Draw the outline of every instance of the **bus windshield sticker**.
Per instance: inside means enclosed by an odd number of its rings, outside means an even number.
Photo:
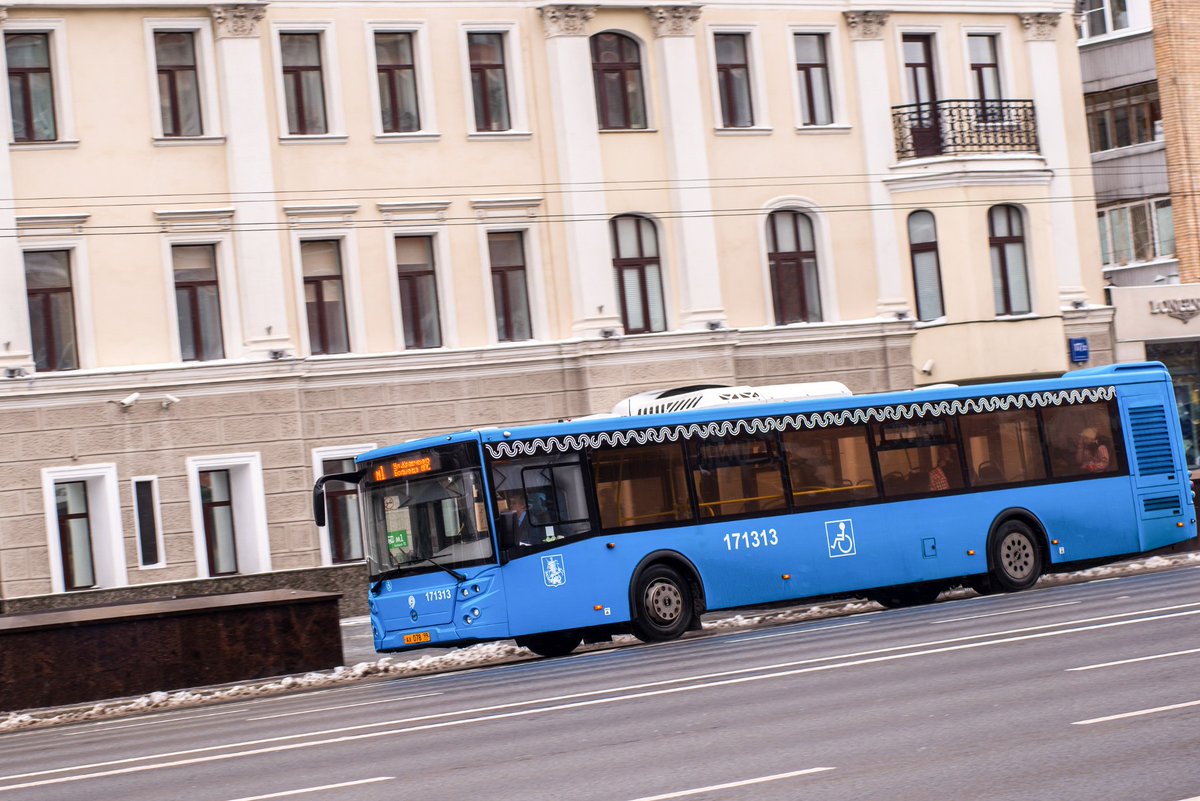
[[[853,523],[851,519],[827,521],[825,525],[829,558],[835,558],[856,555],[856,543],[854,535]]]
[[[543,576],[546,586],[554,588],[565,585],[566,579],[564,557],[560,554],[542,556],[541,559]]]

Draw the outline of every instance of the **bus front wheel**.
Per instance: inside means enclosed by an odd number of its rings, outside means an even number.
[[[994,591],[1013,592],[1030,588],[1038,581],[1043,569],[1043,555],[1037,537],[1029,525],[1018,519],[1010,519],[1002,524],[992,537],[989,558],[990,566],[989,585]]]
[[[556,657],[570,654],[580,643],[582,638],[578,634],[568,631],[537,634],[516,638],[516,644],[544,657]]]
[[[691,588],[685,579],[675,570],[659,563],[648,568],[638,577],[634,594],[635,614],[632,623],[634,635],[644,642],[658,642],[676,639],[690,627],[693,613],[693,601]]]

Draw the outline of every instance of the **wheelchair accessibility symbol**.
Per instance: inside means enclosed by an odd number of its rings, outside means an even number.
[[[835,558],[856,555],[856,544],[854,536],[853,523],[849,518],[844,520],[826,521],[825,526],[829,558]]]

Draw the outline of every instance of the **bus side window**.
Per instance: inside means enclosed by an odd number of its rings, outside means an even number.
[[[966,415],[960,419],[960,429],[966,454],[970,482],[972,486],[1015,483],[1045,479],[1045,470],[1036,411],[1032,409],[1009,410]]]
[[[960,488],[965,485],[957,438],[951,418],[940,418],[891,421],[874,425],[873,429],[876,440],[877,455],[885,496],[898,497],[937,493]]]
[[[682,444],[666,443],[658,445],[606,448],[593,451],[590,457],[601,528],[606,529],[632,528],[689,521],[693,519],[686,477]]]
[[[530,547],[588,534],[591,530],[586,488],[579,453],[553,454],[493,461],[491,465],[492,488],[495,495],[495,511],[502,542]]]
[[[793,497],[793,505],[798,508],[834,505],[875,498],[878,494],[871,463],[866,427],[860,425],[826,429],[785,431],[782,437]]]
[[[688,447],[701,520],[730,517],[786,509],[786,504],[777,442],[772,436],[744,436],[692,441]]]
[[[1051,475],[1057,478],[1113,473],[1119,469],[1118,457],[1112,426],[1111,406],[1106,402],[1093,402],[1057,407],[1051,407],[1041,410],[1049,448]]]

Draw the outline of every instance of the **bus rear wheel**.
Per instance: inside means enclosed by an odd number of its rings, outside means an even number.
[[[993,535],[989,554],[990,572],[988,583],[993,590],[1003,592],[1013,592],[1028,589],[1036,583],[1043,571],[1043,554],[1037,537],[1029,525],[1020,520],[1012,519],[1003,523]]]
[[[676,639],[690,627],[693,614],[693,599],[690,585],[673,568],[660,564],[649,567],[638,577],[634,595],[634,617],[632,624],[634,635],[644,642],[658,642]]]
[[[579,635],[569,631],[562,632],[551,632],[516,638],[516,644],[544,657],[557,657],[569,654],[580,644],[582,639]]]

